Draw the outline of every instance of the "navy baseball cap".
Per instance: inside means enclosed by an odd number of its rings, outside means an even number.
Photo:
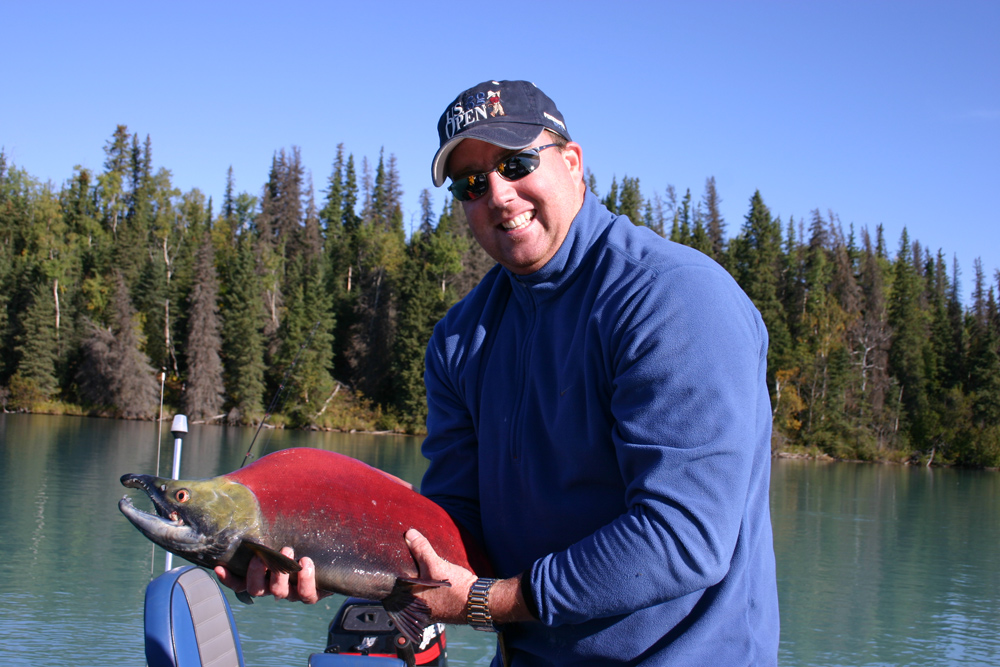
[[[449,155],[463,139],[473,138],[512,150],[519,150],[531,146],[543,128],[552,130],[567,140],[571,140],[563,117],[551,99],[530,81],[486,81],[463,92],[446,108],[438,123],[440,146],[432,161],[432,176],[434,185],[440,187],[445,181],[445,169]]]

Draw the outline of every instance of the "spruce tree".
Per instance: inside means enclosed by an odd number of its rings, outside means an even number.
[[[443,316],[456,299],[454,280],[462,270],[461,257],[465,248],[465,239],[454,231],[452,216],[442,214],[436,226],[432,226],[433,218],[429,191],[425,190],[421,193],[422,219],[420,228],[409,244],[399,283],[400,301],[397,330],[393,351],[394,404],[401,415],[405,415],[413,427],[422,427],[426,418],[426,399],[424,381],[424,356],[434,326]]]
[[[130,152],[130,136],[126,125],[118,125],[111,139],[106,144],[104,149],[106,157],[104,165],[105,170],[98,179],[98,195],[105,227],[117,238],[119,227],[125,220],[128,206],[126,189]]]
[[[184,397],[184,409],[190,419],[209,419],[220,414],[224,401],[223,367],[220,356],[222,346],[218,302],[218,283],[214,262],[214,250],[210,234],[205,233],[198,252],[194,286],[189,297],[190,302],[186,345],[187,369],[187,379]]]
[[[619,214],[619,204],[618,185],[616,177],[613,177],[612,183],[609,189],[609,192],[601,202],[609,211],[615,214]]]
[[[978,257],[975,264],[974,300],[972,310],[971,327],[968,361],[969,369],[968,384],[969,392],[972,397],[975,425],[981,428],[993,425],[1000,425],[1000,327],[997,322],[998,307],[993,287],[987,285],[981,261]]]
[[[55,305],[50,285],[46,283],[38,283],[34,289],[32,302],[21,319],[15,352],[19,359],[17,370],[11,380],[11,386],[13,403],[29,408],[33,402],[47,400],[55,395],[58,389],[57,373],[58,351],[58,330],[54,327]]]
[[[659,193],[654,191],[652,198],[648,199],[646,203],[646,209],[644,213],[645,225],[662,237],[665,236],[665,229],[666,213],[663,199]]]
[[[898,398],[906,432],[917,446],[922,446],[927,435],[925,427],[927,400],[923,359],[924,346],[928,333],[921,307],[922,281],[914,262],[914,257],[906,228],[904,228],[901,236],[900,247],[893,266],[893,280],[889,308],[889,323],[893,330],[893,336],[889,354],[890,373],[898,381],[900,388]]]
[[[859,281],[861,293],[860,317],[848,330],[856,366],[860,375],[860,391],[862,396],[861,413],[862,424],[874,436],[878,450],[886,447],[891,440],[890,417],[885,405],[890,386],[888,355],[892,333],[888,320],[886,285],[888,281],[888,274],[872,243],[867,229],[863,229]]]
[[[249,423],[263,415],[265,361],[263,329],[265,314],[261,298],[261,281],[255,265],[253,243],[250,233],[246,231],[238,240],[235,254],[227,267],[221,311],[223,323],[222,330],[226,393],[232,402],[232,408],[227,419],[231,423]]]
[[[140,348],[140,341],[134,321],[135,312],[131,304],[127,287],[121,275],[115,275],[114,322],[110,330],[91,322],[89,335],[84,342],[84,363],[76,377],[83,397],[89,403],[113,407],[117,415],[126,418],[147,418],[153,415],[158,399],[158,386],[153,368]]]
[[[341,203],[339,213],[329,204],[322,210],[328,216],[326,246],[328,261],[327,277],[336,327],[333,336],[336,346],[334,350],[334,373],[337,378],[351,378],[351,365],[348,342],[353,328],[357,324],[356,308],[359,292],[358,286],[359,266],[359,232],[361,221],[356,209],[359,193],[353,154],[348,155],[343,167],[342,189],[338,192],[332,189],[327,193],[339,198]],[[339,170],[339,163],[335,163],[335,175]]]
[[[134,287],[142,266],[146,253],[136,252],[136,248],[142,248],[147,246],[156,206],[156,194],[152,168],[151,143],[148,135],[142,149],[139,144],[137,135],[133,134],[131,140],[128,164],[123,175],[124,219],[119,225],[115,240],[114,259],[115,267],[123,276],[130,289]]]
[[[693,219],[694,223],[693,228],[688,243],[689,246],[696,249],[705,254],[711,256],[712,250],[712,242],[709,236],[704,220],[704,216],[701,209],[700,202],[695,208]]]
[[[675,206],[675,214],[670,239],[675,242],[687,245],[691,245],[692,237],[692,221],[691,194],[689,188],[683,197],[679,206]],[[674,193],[670,193],[672,198],[676,197]]]
[[[717,261],[722,263],[725,251],[725,222],[721,213],[720,206],[722,201],[717,192],[714,175],[706,178],[705,191],[703,198],[705,213],[705,223],[709,240],[711,244],[711,249],[707,254]]]
[[[325,402],[332,394],[334,383],[330,373],[332,366],[332,342],[330,333],[334,328],[331,316],[329,298],[324,289],[323,264],[320,257],[308,258],[302,255],[290,264],[288,273],[287,308],[280,334],[281,346],[275,362],[275,371],[284,378],[286,393],[284,411],[296,426],[315,425],[325,407]]]
[[[796,356],[804,369],[808,390],[804,395],[809,405],[806,433],[829,453],[838,454],[837,448],[842,440],[844,427],[843,374],[846,370],[842,336],[845,326],[846,316],[831,290],[835,267],[830,254],[830,230],[817,209],[810,227],[810,236],[806,257],[805,273],[804,336],[799,342]]]
[[[397,277],[404,257],[405,245],[400,198],[399,181],[394,158],[390,158],[388,165],[381,156],[356,237],[358,280],[358,294],[354,310],[355,321],[350,331],[347,356],[351,371],[351,383],[367,396],[381,403],[390,402],[392,393],[391,361],[398,293]]]
[[[276,370],[283,374],[298,357],[297,362],[289,375],[287,411],[297,425],[314,425],[325,408],[325,402],[332,393],[334,384],[330,372],[333,366],[333,333],[335,326],[331,296],[326,289],[328,282],[325,274],[327,263],[323,251],[319,218],[310,184],[308,191],[305,222],[298,245],[299,252],[289,265],[286,288],[286,311],[280,334],[281,349],[277,358]]]
[[[599,193],[597,187],[597,183],[596,178],[592,172],[589,168],[585,168],[585,180],[587,187],[594,196],[599,197]]]
[[[454,278],[456,298],[460,299],[467,295],[496,264],[495,260],[489,256],[479,243],[475,240],[465,214],[462,204],[453,198],[449,198],[444,208],[439,223],[439,227],[443,225],[453,235],[460,240],[460,246],[463,250],[460,262],[463,270]]]
[[[643,224],[643,218],[641,212],[643,201],[639,182],[639,178],[630,178],[626,175],[623,179],[618,201],[616,214],[627,216],[634,224],[639,225]]]
[[[783,366],[780,362],[789,352],[791,342],[779,296],[782,258],[781,253],[781,233],[780,224],[774,220],[759,191],[751,197],[750,208],[739,236],[730,243],[727,266],[740,285],[758,308],[769,333],[768,369],[769,387],[774,388],[774,373]]]
[[[12,342],[10,328],[10,320],[8,313],[9,294],[12,288],[11,282],[12,270],[12,260],[10,247],[8,243],[0,243],[0,387],[4,384],[9,376],[14,370],[14,355],[9,352],[8,341]],[[2,187],[2,173],[0,173],[0,187]]]
[[[984,292],[972,314],[968,362],[969,376],[968,381],[971,418],[963,449],[962,462],[977,466],[997,467],[1000,463],[1000,326],[997,301],[992,287],[982,288],[976,284],[977,291]],[[977,282],[981,269],[981,263],[977,258]]]

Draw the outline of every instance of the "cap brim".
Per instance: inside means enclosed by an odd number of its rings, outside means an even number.
[[[445,173],[449,156],[462,140],[471,138],[486,142],[510,150],[519,150],[531,146],[541,132],[546,128],[540,125],[521,123],[507,123],[495,122],[475,125],[464,130],[449,140],[439,148],[432,161],[432,176],[433,182],[436,187],[443,185],[447,177]]]

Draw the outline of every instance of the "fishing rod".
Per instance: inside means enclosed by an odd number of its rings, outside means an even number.
[[[240,468],[246,465],[247,461],[251,456],[255,442],[270,415],[274,410],[291,372],[295,367],[302,353],[312,340],[320,324],[318,319],[307,338],[300,347],[290,366],[286,370],[279,385],[263,418],[260,423],[250,444]]]

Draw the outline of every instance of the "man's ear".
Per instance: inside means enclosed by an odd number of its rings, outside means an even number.
[[[582,149],[580,145],[574,142],[568,142],[561,152],[561,156],[575,181],[583,182],[584,176],[584,172],[582,160]]]

